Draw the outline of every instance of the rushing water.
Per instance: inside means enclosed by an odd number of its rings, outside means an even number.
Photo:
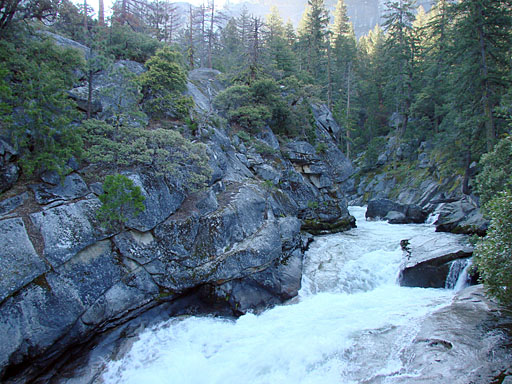
[[[142,333],[131,349],[121,360],[110,362],[103,378],[106,383],[171,383],[175,384],[210,383],[291,383],[341,384],[383,382],[388,378],[402,375],[405,360],[404,348],[414,337],[425,316],[449,303],[454,294],[452,290],[399,287],[396,282],[402,255],[399,240],[426,233],[435,236],[434,228],[429,225],[390,225],[384,222],[367,222],[364,218],[364,208],[353,207],[350,212],[356,217],[358,228],[345,233],[320,237],[315,240],[306,254],[302,287],[298,299],[289,304],[274,308],[259,315],[247,314],[236,320],[207,317],[192,317],[172,319]]]

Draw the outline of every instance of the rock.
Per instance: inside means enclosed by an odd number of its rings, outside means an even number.
[[[277,139],[273,132],[269,126],[265,126],[258,134],[257,137],[271,148],[276,151],[280,149],[279,141]]]
[[[483,216],[476,204],[471,201],[467,196],[460,200],[445,204],[441,208],[439,212],[439,216],[437,220],[434,224],[437,232],[449,232],[463,234],[476,234],[480,236],[485,236],[489,223]]]
[[[185,198],[184,193],[177,189],[170,190],[163,177],[157,177],[147,173],[125,173],[133,181],[135,185],[140,187],[145,198],[144,202],[145,210],[135,217],[129,217],[126,223],[127,227],[143,232],[153,229],[157,224],[162,222],[166,219],[180,207]]]
[[[102,230],[95,215],[96,210],[100,207],[100,201],[94,198],[77,202],[48,209],[48,210],[31,214],[30,218],[43,237],[44,243],[44,250],[43,255],[49,261],[53,268],[55,268],[68,261],[80,251],[102,239],[106,238],[108,234]]]
[[[2,265],[0,269],[0,302],[10,295],[16,292],[42,274],[50,269],[39,256],[36,252],[29,238],[24,224],[22,218],[14,218],[0,221],[0,261]]]
[[[327,105],[323,104],[311,104],[312,112],[317,124],[335,137],[338,138],[341,134],[341,128],[335,120],[332,114]]]
[[[55,171],[44,171],[40,176],[41,180],[46,183],[48,184],[55,185],[53,186],[57,185],[62,182],[60,175]]]
[[[417,205],[411,204],[404,205],[392,201],[388,199],[374,199],[369,202],[365,217],[371,219],[386,218],[392,211],[390,224],[424,223],[429,213]]]
[[[285,157],[289,159],[293,163],[298,165],[316,163],[314,162],[320,161],[315,149],[312,145],[307,142],[301,141],[293,141],[285,145],[284,152]]]
[[[312,205],[300,211],[298,217],[303,221],[302,230],[315,235],[322,235],[346,231],[356,226],[355,218],[349,214],[347,209],[345,207],[341,207],[334,201],[327,200],[317,205]]]
[[[456,296],[451,304],[438,310],[426,318],[422,320],[421,327],[412,341],[402,352],[403,356],[403,365],[400,375],[392,379],[395,384],[445,383],[464,384],[468,383],[481,384],[487,384],[491,382],[510,366],[511,356],[509,348],[504,347],[510,342],[508,337],[502,332],[496,330],[503,318],[510,323],[510,316],[485,296],[483,287],[479,285],[465,289]]]
[[[90,192],[86,184],[78,174],[74,173],[65,178],[62,184],[60,184],[60,177],[57,185],[49,187],[44,184],[31,185],[30,187],[34,192],[37,203],[43,205],[49,204],[58,200],[71,200],[80,198],[85,196]]]
[[[197,109],[202,112],[210,113],[214,111],[213,100],[220,90],[224,89],[224,88],[218,79],[220,72],[216,70],[204,68],[200,68],[190,71],[188,74],[189,81],[187,83],[187,93],[194,101],[196,108]]]
[[[147,121],[147,117],[141,113],[135,119],[132,112],[140,110],[138,103],[141,95],[138,89],[132,85],[133,75],[141,75],[145,70],[143,65],[134,61],[124,60],[120,60],[107,69],[101,71],[93,77],[93,87],[92,112],[96,114],[99,119],[107,120],[116,114],[128,112],[125,117],[125,123],[135,125],[144,125]],[[75,87],[67,93],[75,100],[80,108],[86,110],[88,95],[88,86]]]
[[[428,154],[424,152],[418,155],[418,167],[424,169],[429,168],[430,166],[430,159]]]
[[[271,166],[267,164],[261,164],[263,165],[258,165],[254,167],[255,170],[257,175],[263,180],[272,182],[273,185],[277,185],[279,183],[281,176],[280,172],[275,169]]]
[[[386,220],[391,224],[405,224],[408,222],[407,218],[404,213],[399,212],[395,211],[389,211],[384,218]]]
[[[83,54],[84,57],[88,57],[90,53],[90,48],[87,47],[73,40],[69,39],[57,34],[52,33],[48,31],[43,31],[39,33],[41,33],[50,37],[54,40],[56,44],[62,47],[75,49],[79,51]]]
[[[409,239],[407,245],[404,241],[402,247],[404,250],[404,258],[402,263],[399,278],[400,286],[432,288],[444,288],[448,274],[450,270],[450,262],[457,259],[472,257],[473,249],[465,235],[445,234],[442,236],[437,236],[434,238],[426,236],[421,236]]]
[[[15,184],[19,177],[20,173],[20,169],[16,164],[10,163],[0,167],[0,194],[8,190]]]
[[[4,216],[23,205],[29,198],[29,196],[27,192],[15,196],[4,200],[0,202],[0,217]]]

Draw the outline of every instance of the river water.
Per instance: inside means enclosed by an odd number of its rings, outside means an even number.
[[[398,287],[397,280],[402,254],[399,241],[419,234],[436,236],[433,225],[393,225],[378,221],[364,221],[365,208],[353,207],[350,212],[356,217],[358,228],[343,233],[316,238],[305,257],[302,287],[298,297],[288,304],[270,309],[259,315],[247,314],[235,320],[210,317],[193,317],[175,318],[143,332],[127,354],[118,361],[109,362],[102,379],[107,383],[197,384],[212,383],[261,383],[320,384],[381,383],[414,374],[403,369],[409,357],[404,347],[412,341],[426,316],[449,304],[454,294],[454,290]]]

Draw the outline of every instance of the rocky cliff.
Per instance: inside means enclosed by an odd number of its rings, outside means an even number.
[[[182,312],[194,313],[195,307],[235,315],[280,303],[296,295],[300,287],[303,254],[311,235],[347,230],[356,224],[348,212],[346,200],[338,185],[352,175],[353,167],[336,146],[335,135],[340,129],[325,106],[314,106],[317,136],[325,145],[320,153],[308,142],[292,141],[282,145],[269,128],[247,142],[232,134],[221,124],[214,125],[212,99],[223,86],[217,81],[218,71],[197,70],[190,73],[188,92],[195,101],[197,112],[202,119],[194,139],[207,144],[212,173],[206,189],[196,193],[186,193],[174,175],[158,175],[143,169],[126,169],[122,172],[140,187],[145,198],[145,212],[131,218],[122,232],[103,228],[96,217],[102,187],[94,176],[94,169],[73,164],[73,171],[63,179],[47,173],[32,182],[12,183],[0,202],[0,249],[3,268],[0,273],[0,377],[3,382],[22,382],[33,379],[52,364],[65,360],[64,354],[99,334],[164,303],[183,303]],[[95,112],[99,118],[106,114],[115,95],[123,98],[123,77],[117,72],[104,70],[95,79],[94,102]],[[123,61],[113,66],[137,74],[144,70],[140,64]],[[69,93],[79,104],[84,102],[83,89],[79,87]],[[101,88],[115,89],[114,96],[102,97]]]

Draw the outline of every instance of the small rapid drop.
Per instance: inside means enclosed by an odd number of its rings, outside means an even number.
[[[402,376],[408,356],[404,356],[404,347],[413,340],[425,316],[449,304],[454,294],[454,290],[413,288],[401,287],[396,283],[402,256],[400,240],[420,234],[436,234],[431,225],[393,225],[380,221],[366,221],[364,217],[365,208],[352,207],[351,212],[356,218],[358,227],[348,232],[316,238],[305,255],[302,285],[298,298],[291,303],[268,310],[259,315],[247,314],[236,320],[210,317],[191,317],[175,318],[143,332],[127,354],[119,360],[110,362],[102,380],[107,383],[178,383],[182,384],[205,383],[288,383],[292,384],[365,383],[381,383],[383,378]]]

